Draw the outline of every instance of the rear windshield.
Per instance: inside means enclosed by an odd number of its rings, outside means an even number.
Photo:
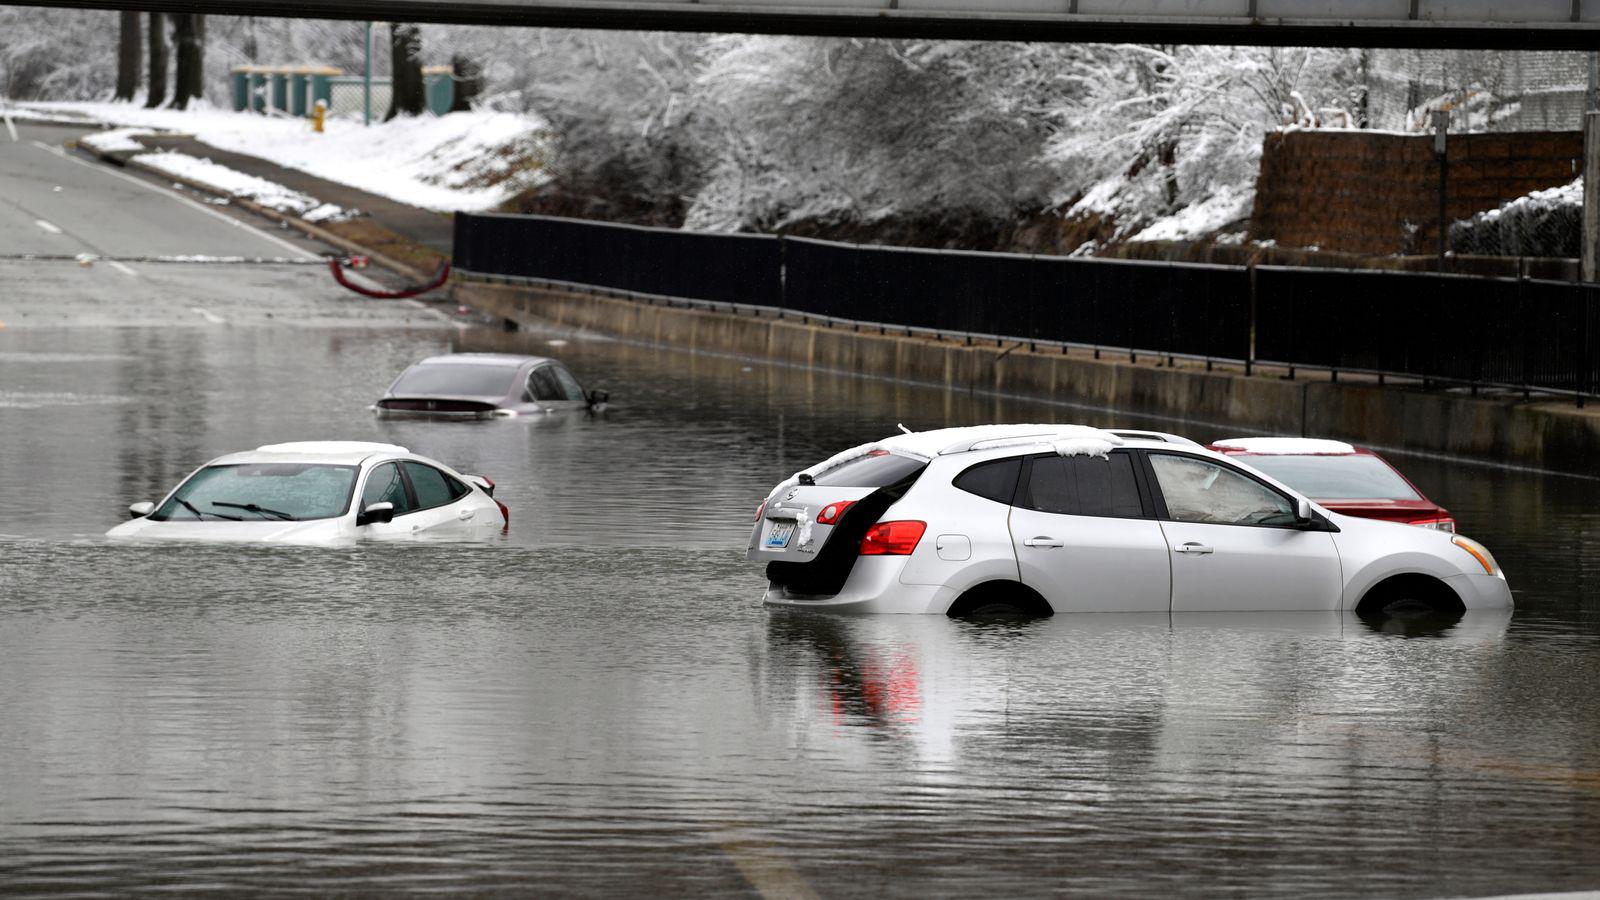
[[[878,488],[894,484],[927,466],[924,461],[879,450],[845,462],[815,477],[815,484],[821,486]]]
[[[1420,500],[1420,496],[1402,477],[1386,463],[1377,457],[1360,455],[1332,455],[1310,456],[1284,455],[1249,455],[1238,458],[1242,462],[1267,474],[1311,498],[1328,500],[1363,499]]]
[[[517,367],[474,364],[444,364],[415,365],[402,374],[391,389],[391,393],[400,396],[428,396],[435,395],[504,397],[510,394]]]

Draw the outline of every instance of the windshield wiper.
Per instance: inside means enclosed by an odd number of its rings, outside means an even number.
[[[179,503],[195,515],[198,520],[203,521],[205,515],[209,514],[215,517],[236,521],[240,521],[239,517],[228,516],[215,513],[205,513],[186,500],[181,498],[173,498]]]
[[[283,520],[294,520],[295,517],[287,513],[272,509],[262,507],[254,503],[244,504],[220,501],[211,501],[211,505],[215,506],[240,509],[255,513],[264,517],[271,515]]]

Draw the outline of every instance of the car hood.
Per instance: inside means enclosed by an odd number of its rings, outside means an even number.
[[[158,521],[142,518],[120,524],[106,533],[112,539],[170,540],[237,543],[268,543],[324,545],[351,541],[353,537],[342,528],[340,519],[328,519],[300,522],[264,521],[257,522],[177,521]]]
[[[1447,511],[1428,500],[1356,499],[1342,499],[1336,500],[1316,499],[1315,502],[1326,509],[1346,514],[1368,518],[1391,519],[1410,519],[1430,514],[1446,515]]]

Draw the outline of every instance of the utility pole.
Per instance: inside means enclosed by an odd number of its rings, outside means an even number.
[[[365,126],[370,126],[372,101],[372,21],[365,22],[363,83],[364,101],[364,111],[363,120]]]
[[[1597,268],[1600,264],[1600,203],[1600,114],[1597,110],[1597,89],[1600,85],[1600,55],[1591,52],[1589,56],[1590,78],[1590,89],[1586,97],[1584,123],[1584,149],[1583,174],[1584,184],[1582,240],[1582,281],[1590,283],[1597,282]]]
[[[1443,273],[1446,269],[1449,225],[1447,209],[1448,164],[1447,157],[1447,140],[1450,118],[1450,110],[1446,107],[1434,111],[1435,138],[1434,147],[1438,163],[1439,182],[1438,187],[1438,222],[1437,263],[1439,272]]]

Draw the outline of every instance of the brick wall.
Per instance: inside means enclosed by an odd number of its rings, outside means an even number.
[[[1269,134],[1265,141],[1250,234],[1252,240],[1275,240],[1278,245],[1377,255],[1432,252],[1437,240],[1439,174],[1431,137],[1357,131],[1292,131]],[[1447,213],[1451,220],[1465,218],[1531,192],[1569,183],[1581,173],[1582,135],[1578,131],[1450,135],[1448,155]]]

